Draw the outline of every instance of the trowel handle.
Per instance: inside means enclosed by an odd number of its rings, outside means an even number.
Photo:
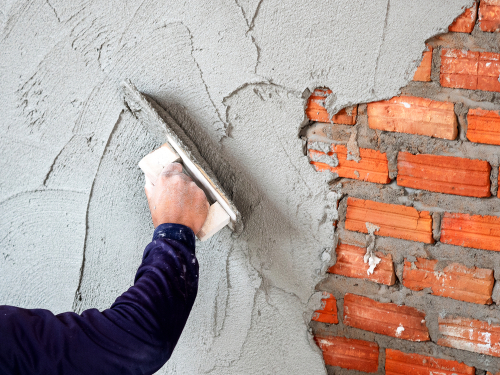
[[[156,150],[150,153],[139,162],[139,166],[147,178],[154,186],[165,165],[176,162],[182,163],[182,160],[172,147],[167,143]],[[230,217],[217,200],[210,206],[207,217],[201,229],[196,235],[200,241],[205,241],[224,227],[230,222]]]

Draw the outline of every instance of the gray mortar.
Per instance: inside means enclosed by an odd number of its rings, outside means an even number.
[[[303,153],[303,145],[297,134],[304,124],[305,94],[317,87],[331,87],[336,98],[332,112],[354,104],[393,97],[411,78],[420,61],[425,40],[443,31],[471,0],[404,2],[377,1],[308,3],[301,1],[286,3],[275,0],[211,0],[201,7],[194,1],[103,1],[69,2],[65,0],[9,1],[0,3],[0,57],[2,133],[0,144],[2,175],[0,182],[1,222],[0,303],[62,311],[109,307],[113,300],[131,285],[133,276],[152,231],[138,160],[165,140],[151,136],[129,112],[120,97],[119,83],[126,78],[168,110],[187,132],[241,212],[247,229],[236,239],[225,229],[206,243],[196,245],[200,267],[200,286],[197,300],[185,330],[170,361],[159,374],[325,374],[322,357],[307,331],[308,316],[315,307],[312,294],[326,267],[320,256],[335,245],[332,223],[336,216],[334,205],[325,199],[332,175],[316,173]],[[392,140],[375,132],[362,132],[357,125],[359,147]]]

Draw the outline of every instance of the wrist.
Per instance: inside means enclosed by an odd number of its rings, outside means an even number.
[[[194,247],[195,241],[195,235],[192,229],[186,225],[173,223],[162,223],[157,226],[154,232],[153,237],[153,241],[160,239],[169,239],[179,241]]]

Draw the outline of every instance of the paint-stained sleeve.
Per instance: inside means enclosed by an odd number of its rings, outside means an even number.
[[[136,274],[134,285],[119,297],[110,308],[101,312],[95,309],[86,310],[80,315],[70,312],[54,315],[50,311],[38,309],[25,309],[9,306],[0,306],[0,374],[107,374],[153,374],[169,359],[185,325],[197,294],[198,280],[198,264],[195,254],[195,236],[190,228],[176,224],[161,224],[156,230],[152,241],[145,249],[142,262]]]

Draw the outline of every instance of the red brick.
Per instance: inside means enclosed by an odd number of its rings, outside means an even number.
[[[327,123],[331,123],[353,125],[356,123],[357,111],[357,105],[351,110],[349,112],[345,109],[341,110],[330,119],[330,116],[325,107],[325,100],[332,91],[328,89],[316,89],[309,98],[306,110],[307,117],[312,121]]]
[[[413,81],[427,81],[425,82],[431,81],[432,59],[432,54],[433,48],[427,44],[427,50],[423,52],[423,57],[421,62],[414,75]]]
[[[412,263],[406,260],[404,261],[403,281],[403,285],[408,288],[414,290],[419,291],[425,288],[431,288],[432,294],[478,304],[492,304],[492,293],[494,282],[493,270],[487,269],[481,269],[474,267],[468,268],[463,265],[455,263],[451,264],[440,271],[434,270],[439,260],[429,260],[417,257],[417,261]]]
[[[333,295],[325,291],[322,293],[323,297],[321,301],[322,305],[320,309],[315,311],[313,315],[312,320],[325,323],[333,324],[337,324],[338,322],[337,310],[336,299]]]
[[[368,233],[366,226],[366,222],[374,224],[380,227],[379,231],[375,231],[375,235],[385,236],[428,243],[435,243],[432,234],[432,219],[428,211],[418,211],[414,208],[400,205],[382,203],[373,201],[365,200],[349,197],[347,201],[347,211],[345,225],[345,229],[364,233]]]
[[[470,109],[467,116],[468,125],[467,130],[467,138],[472,142],[489,144],[500,145],[500,115],[499,111],[489,111],[477,108],[479,109]]]
[[[475,368],[466,365],[457,361],[441,359],[433,357],[421,355],[413,353],[406,353],[396,350],[390,349],[386,349],[385,375],[405,375],[409,374],[416,375],[430,375],[434,374],[445,375],[475,375]]]
[[[479,11],[479,25],[482,31],[489,32],[496,32],[500,31],[500,1],[496,0],[481,0]]]
[[[376,343],[362,340],[350,339],[342,337],[330,336],[315,336],[315,341],[322,351],[324,359],[326,365],[333,366],[337,366],[342,368],[372,373],[377,371],[378,367],[379,348]]]
[[[386,184],[390,182],[388,166],[388,161],[385,153],[369,149],[360,148],[360,154],[361,160],[358,162],[351,160],[347,160],[347,148],[343,145],[332,145],[332,152],[327,154],[331,156],[335,153],[339,162],[337,167],[332,167],[327,164],[313,161],[311,161],[318,171],[330,170],[336,173],[341,177],[355,179],[363,181]],[[324,153],[314,150],[309,150],[309,155],[319,155]]]
[[[493,373],[492,373],[488,371],[487,370],[486,375],[493,375]],[[500,375],[500,372],[498,372],[494,375]]]
[[[456,318],[438,318],[439,330],[442,336],[438,341],[438,345],[499,357],[500,357],[500,325],[496,324],[491,325],[484,321],[475,320],[467,318],[458,317]]]
[[[473,6],[465,10],[465,12],[457,18],[455,20],[449,27],[449,32],[454,32],[471,33],[474,27],[476,21],[477,15],[477,2],[475,2]]]
[[[500,54],[487,52],[477,52],[452,49],[443,49],[441,53],[441,67],[440,82],[442,86],[447,87],[500,92],[500,83],[498,79],[500,75]]]
[[[391,254],[385,255],[379,252],[374,254],[382,260],[375,268],[373,274],[368,275],[369,264],[364,263],[364,256],[366,252],[366,248],[359,247],[345,244],[338,244],[336,251],[337,259],[335,265],[329,268],[328,272],[334,274],[350,277],[369,280],[386,285],[393,285],[396,279],[395,278],[394,267]]]
[[[380,130],[422,135],[453,140],[457,137],[457,120],[454,111],[454,104],[450,102],[441,102],[423,98],[406,96],[401,96],[384,101],[369,103],[367,107],[368,123],[370,128]]]
[[[401,306],[391,303],[383,303],[375,301],[369,298],[347,293],[344,298],[344,314],[343,319],[345,325],[385,335],[412,341],[429,341],[430,339],[428,330],[425,321],[425,314],[412,307],[406,306]]]
[[[479,57],[478,66],[478,85],[476,89],[486,91],[495,91],[500,92],[500,54],[487,52],[482,52]]]
[[[441,234],[440,241],[447,244],[496,251],[500,251],[500,217],[494,216],[488,216],[472,215],[457,213],[445,213],[441,223]]]
[[[476,197],[487,197],[491,196],[490,187],[490,175],[491,167],[488,162],[457,157],[430,155],[425,154],[415,155],[405,152],[399,152],[398,157],[398,170],[397,183],[398,185],[412,188],[448,194]]]

